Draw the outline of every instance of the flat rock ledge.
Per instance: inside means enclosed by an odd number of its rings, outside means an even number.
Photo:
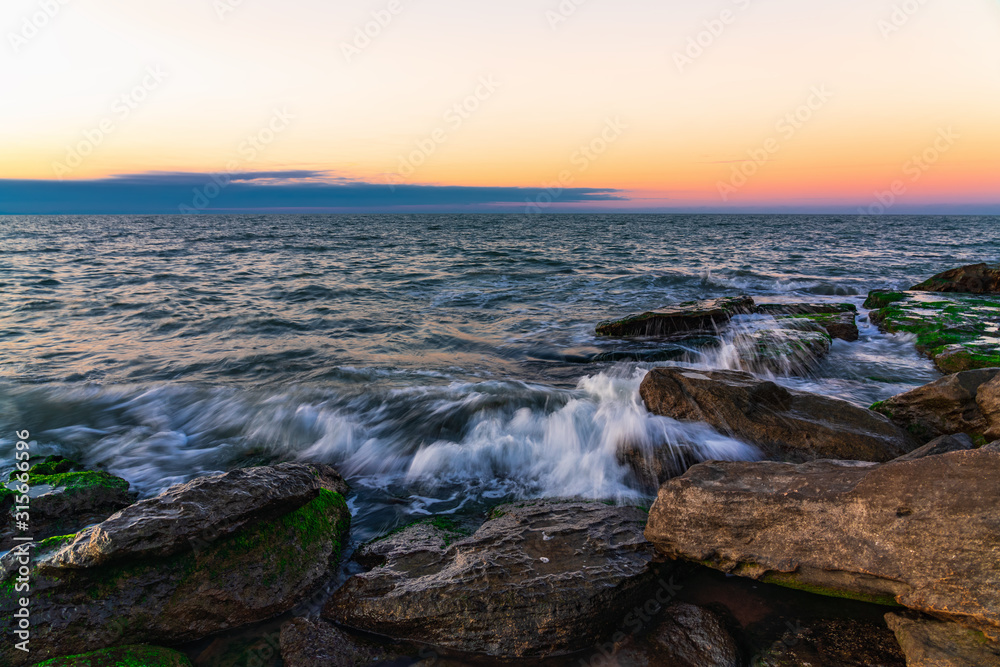
[[[651,512],[645,535],[665,557],[694,561],[729,573],[817,593],[885,604],[897,604],[983,632],[994,641],[1000,636],[1000,523],[1000,453],[975,449],[880,465],[846,461],[820,461],[797,465],[777,463],[704,463],[663,486]]]
[[[591,647],[613,632],[639,600],[644,600],[655,592],[657,575],[652,566],[654,551],[641,533],[648,517],[644,510],[578,501],[531,501],[497,507],[488,521],[471,536],[451,542],[457,536],[428,523],[410,527],[361,548],[358,561],[378,565],[366,573],[355,575],[337,592],[322,613],[324,618],[351,628],[402,640],[409,640],[466,653],[505,658],[545,657],[567,654]]]
[[[667,338],[680,335],[687,336],[698,334],[714,334],[719,327],[727,323],[736,315],[754,313],[755,307],[753,299],[747,296],[723,298],[705,301],[684,303],[680,305],[628,316],[622,319],[603,322],[596,327],[599,336],[626,337],[648,337]]]
[[[883,416],[840,400],[788,389],[746,373],[730,371],[706,371],[677,367],[652,369],[641,384],[640,393],[650,412],[682,421],[705,422],[720,432],[759,447],[766,457],[789,462],[802,462],[820,459],[840,459],[877,462],[887,462],[916,449],[921,443]]]
[[[327,466],[285,464],[269,468],[255,468],[197,480],[171,488],[159,497],[133,505],[79,536],[56,537],[35,545],[32,557],[31,657],[8,644],[0,648],[0,663],[17,667],[42,660],[133,644],[177,645],[264,620],[288,611],[331,575],[350,525],[350,514],[342,492],[347,489],[339,475]],[[8,622],[20,606],[6,558],[0,589],[0,630],[8,634]]]
[[[928,617],[910,613],[900,614],[892,613],[886,615],[886,621],[895,634],[898,642],[906,656],[908,667],[1000,667],[1000,644],[990,641],[981,633],[953,623],[940,621]]]

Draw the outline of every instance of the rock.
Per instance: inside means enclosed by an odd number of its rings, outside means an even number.
[[[777,463],[704,463],[662,486],[652,510],[645,534],[663,556],[699,562],[721,571],[812,592],[885,604],[897,604],[1000,636],[1000,552],[997,518],[1000,514],[1000,454],[975,449],[884,465],[837,461],[821,461],[797,465]]]
[[[751,667],[906,667],[906,660],[892,632],[886,627],[860,621],[839,619],[812,621],[790,630],[768,650],[751,660]]]
[[[671,667],[741,667],[740,650],[718,615],[707,609],[684,603],[674,603],[661,612],[663,619],[642,641],[642,646],[637,649],[628,649],[619,656],[619,665],[630,664],[646,666],[667,665]]]
[[[726,434],[761,448],[767,457],[796,462],[830,458],[882,462],[894,459],[915,449],[919,444],[885,417],[836,399],[786,389],[772,382],[760,380],[749,374],[729,371],[706,371],[672,367],[653,369],[644,380],[639,390],[647,408],[655,414],[683,421],[703,421]]]
[[[1000,367],[1000,296],[973,296],[957,294],[931,294],[923,292],[872,292],[866,302],[866,307],[874,308],[868,317],[884,332],[913,334],[918,351],[932,359],[943,373],[953,373],[980,368]]]
[[[79,534],[75,540],[45,563],[46,568],[77,569],[93,567],[127,559],[134,560],[152,557],[166,557],[191,548],[192,543],[208,543],[235,533],[252,522],[279,517],[315,499],[321,488],[329,487],[339,493],[344,481],[338,475],[333,479],[322,476],[327,469],[296,464],[283,464],[270,468],[252,468],[232,471],[223,475],[200,478],[186,484],[174,486],[159,496],[135,504],[104,522]]]
[[[1000,440],[989,444],[981,448],[984,451],[988,451],[1000,453]]]
[[[857,307],[852,304],[761,304],[756,307],[759,314],[770,315],[779,320],[800,319],[810,321],[820,326],[831,338],[844,340],[848,342],[857,342],[860,338],[860,331],[857,325]]]
[[[184,654],[168,649],[142,645],[136,645],[103,650],[76,656],[57,658],[40,663],[34,667],[191,667],[191,663]]]
[[[891,614],[886,614],[886,620],[893,631],[906,656],[908,667],[1000,667],[1000,645],[990,641],[981,633],[953,623],[944,622],[913,614]]]
[[[31,467],[27,472],[27,483],[30,489],[31,523],[30,534],[37,540],[43,540],[50,537],[75,533],[89,525],[102,522],[116,512],[132,504],[136,498],[136,494],[129,492],[129,482],[103,471],[91,471],[76,463],[55,455]],[[0,536],[0,552],[10,549],[14,546],[12,538],[16,535],[11,524],[5,521]],[[19,476],[25,473],[13,472],[9,483],[16,488],[20,483]],[[16,493],[11,489],[7,489],[10,504],[2,509],[9,510]]]
[[[152,511],[127,509],[86,534],[110,536],[97,546],[112,545],[114,558],[91,558],[92,551],[78,552],[79,538],[65,546],[57,545],[49,556],[40,548],[32,572],[32,661],[126,644],[145,643],[176,645],[267,619],[288,611],[331,575],[350,523],[350,514],[343,496],[323,487],[333,479],[314,466],[284,465],[271,468],[258,468],[174,487],[157,502],[147,504]],[[0,587],[0,618],[12,618],[18,597],[9,587]],[[30,661],[8,644],[0,647],[0,664],[23,665]],[[139,526],[145,533],[118,539],[126,526]],[[216,521],[222,530],[206,531],[205,520]],[[66,554],[83,553],[80,560],[66,559]],[[278,497],[284,502],[284,514],[279,514]],[[216,493],[236,496],[228,499],[215,498]],[[178,538],[185,534],[192,538],[185,543]],[[137,551],[122,551],[125,545]]]
[[[792,374],[805,372],[813,368],[831,349],[831,338],[822,327],[809,320],[799,319],[785,320],[782,328],[756,330],[738,334],[732,339],[743,369],[752,372],[770,372],[778,374]]]
[[[643,510],[576,501],[539,501],[500,506],[474,535],[448,544],[449,537],[435,525],[421,523],[360,548],[360,561],[381,564],[367,573],[355,575],[335,594],[323,612],[323,617],[344,626],[402,640],[412,640],[448,649],[503,658],[539,657],[564,654],[590,647],[612,631],[638,602],[658,591],[652,566],[653,550],[641,535],[647,516]]]
[[[383,648],[357,640],[332,625],[321,620],[314,620],[303,618],[297,618],[282,625],[280,637],[281,654],[285,667],[361,667],[399,659],[400,655],[391,653]]]
[[[754,313],[755,305],[752,298],[744,296],[715,299],[708,301],[682,303],[678,306],[629,316],[619,320],[602,322],[597,328],[598,335],[617,337],[655,337],[666,338],[681,335],[715,333],[718,327],[725,324],[736,315]]]
[[[904,456],[897,458],[896,461],[910,461],[931,456],[935,456],[957,451],[963,451],[976,449],[976,445],[970,436],[964,434],[952,435],[942,436]]]
[[[984,263],[957,268],[941,273],[922,283],[913,287],[911,291],[941,292],[983,294],[1000,294],[1000,264],[991,265]]]
[[[992,439],[1000,435],[1000,367],[968,371],[948,376],[924,386],[875,404],[872,409],[888,417],[899,426],[924,443],[941,436],[964,433],[976,438]]]

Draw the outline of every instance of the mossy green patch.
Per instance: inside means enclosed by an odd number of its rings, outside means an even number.
[[[902,607],[891,594],[870,594],[812,584],[804,582],[795,574],[777,573],[769,573],[763,577],[762,582],[822,596],[853,600],[884,606],[895,607]]]
[[[163,648],[141,645],[136,645],[102,650],[75,656],[57,658],[36,664],[34,667],[192,667],[186,656],[178,652]]]
[[[408,529],[420,525],[429,525],[434,527],[443,533],[443,538],[446,546],[450,546],[455,540],[470,536],[472,532],[462,526],[451,517],[437,516],[431,518],[415,521],[395,529],[371,541],[378,542],[399,534]],[[490,519],[494,518],[498,518],[504,514],[501,514],[497,517],[493,517],[491,513]]]
[[[872,310],[884,308],[893,303],[906,299],[906,294],[901,292],[878,290],[870,293],[864,304],[864,307]]]
[[[127,481],[103,471],[82,471],[47,475],[29,474],[29,485],[34,486],[46,485],[58,488],[69,490],[102,487],[126,493],[130,485]]]

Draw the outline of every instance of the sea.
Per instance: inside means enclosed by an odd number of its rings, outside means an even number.
[[[1000,260],[1000,217],[929,217],[556,215],[532,217],[496,215],[388,216],[199,216],[0,217],[0,473],[12,469],[17,431],[30,431],[34,455],[60,454],[126,478],[144,498],[202,475],[286,461],[320,461],[337,467],[350,482],[354,544],[428,515],[477,516],[507,499],[576,497],[648,505],[651,492],[638,485],[617,452],[623,443],[669,447],[694,459],[753,460],[758,450],[700,424],[681,423],[648,413],[638,396],[641,380],[652,367],[679,364],[708,369],[740,367],[728,332],[711,341],[620,341],[595,336],[601,320],[693,300],[748,294],[762,301],[855,303],[861,310],[860,342],[835,341],[832,352],[807,374],[772,376],[780,384],[840,398],[864,407],[940,376],[906,336],[885,335],[869,324],[862,305],[870,289],[908,287],[940,271],[968,263]]]

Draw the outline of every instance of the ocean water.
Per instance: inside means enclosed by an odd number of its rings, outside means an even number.
[[[507,498],[571,495],[627,502],[647,497],[615,454],[620,444],[662,445],[695,459],[753,459],[757,451],[707,428],[649,415],[638,398],[639,383],[652,366],[681,363],[708,368],[736,368],[731,337],[671,345],[598,339],[593,330],[602,319],[694,299],[749,294],[761,300],[862,303],[870,288],[904,288],[953,265],[1000,259],[999,218],[889,217],[874,221],[820,216],[551,216],[528,220],[514,216],[297,216],[0,217],[0,468],[12,468],[14,431],[30,430],[37,454],[61,453],[125,477],[145,496],[201,475],[248,465],[293,460],[323,461],[337,466],[353,483],[357,541],[428,513],[474,513]],[[937,378],[937,373],[905,337],[882,335],[863,320],[862,342],[835,342],[832,353],[807,377],[777,376],[781,383],[866,405]],[[759,318],[738,326],[769,326]]]

